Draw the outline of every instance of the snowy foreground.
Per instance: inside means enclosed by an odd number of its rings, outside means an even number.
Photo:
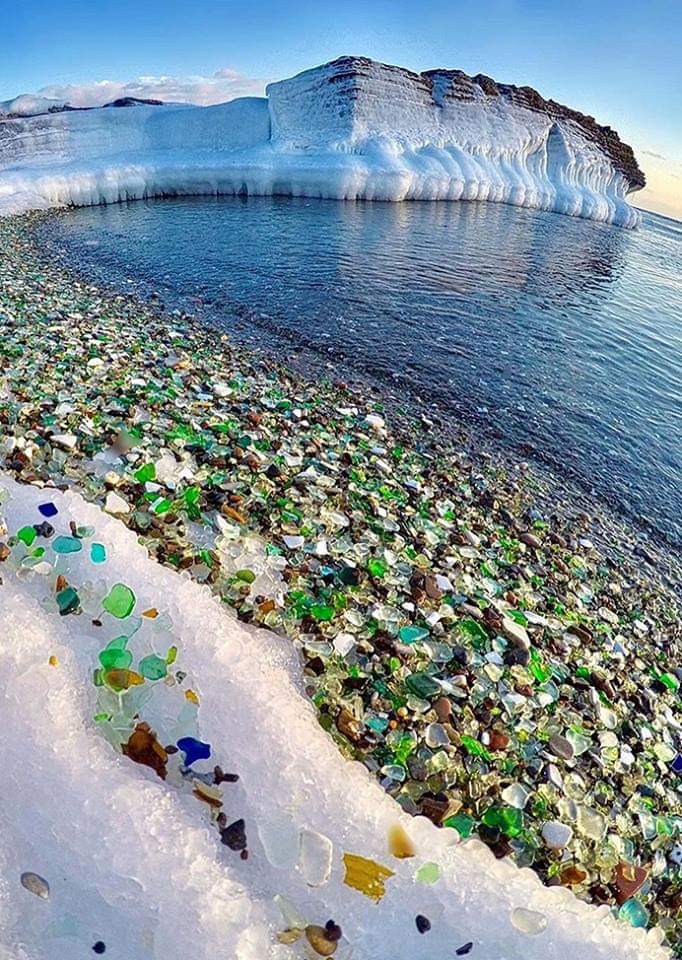
[[[530,93],[544,105],[538,107],[525,88],[501,88],[497,94],[455,71],[434,71],[421,75],[359,58],[344,58],[267,87],[268,98],[244,98],[213,107],[140,106],[56,113],[0,120],[0,215],[66,205],[89,205],[158,196],[189,194],[289,195],[348,200],[487,200],[552,211],[632,227],[638,223],[638,214],[627,202],[626,195],[644,183],[631,151],[610,129],[584,125],[569,116],[582,117]]]
[[[57,558],[47,540],[45,556],[32,571],[17,569],[11,558],[1,565],[0,695],[3,703],[3,780],[0,810],[0,957],[4,960],[61,960],[90,956],[93,943],[104,941],[107,955],[120,960],[251,960],[313,956],[304,939],[284,946],[275,937],[287,927],[336,921],[344,932],[335,954],[339,960],[453,960],[459,948],[471,942],[470,960],[657,960],[666,956],[655,930],[648,933],[612,919],[606,907],[592,908],[561,887],[544,888],[533,873],[498,860],[479,842],[458,843],[454,830],[437,830],[427,819],[406,817],[360,764],[346,762],[316,721],[315,711],[298,689],[296,661],[288,644],[276,636],[241,626],[205,588],[152,562],[124,525],[74,494],[20,486],[0,475],[0,532],[4,518],[9,534],[42,521],[37,506],[50,500],[60,512],[50,520],[58,535],[69,535],[69,520],[95,529],[86,535],[106,547],[107,562],[94,565],[89,548]],[[193,763],[196,774],[218,763],[241,778],[223,787],[228,818],[244,817],[250,857],[246,860],[221,843],[204,804],[170,776],[163,782],[152,770],[117,753],[93,718],[97,708],[92,676],[101,645],[132,625],[136,645],[150,628],[137,613],[156,608],[168,641],[178,646],[177,664],[196,693],[198,707],[187,703],[181,716],[160,706],[150,720],[158,731],[166,723],[165,744],[195,723],[197,736],[212,747],[211,759]],[[343,853],[369,857],[394,872],[379,903],[344,883]],[[131,586],[137,603],[129,621],[117,621],[102,610],[100,599],[117,581]],[[56,571],[81,591],[84,613],[59,616],[53,592]],[[386,846],[389,829],[400,821],[415,843],[416,857],[396,860]],[[39,898],[19,884],[24,871],[32,871],[50,883],[49,899]],[[429,885],[414,878],[426,860],[438,865],[441,877]],[[431,920],[431,930],[422,936],[414,926],[417,913]],[[172,699],[173,687],[162,680],[155,689]]]

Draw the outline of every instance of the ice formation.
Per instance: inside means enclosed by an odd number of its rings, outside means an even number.
[[[5,560],[0,583],[0,693],[3,705],[3,769],[0,814],[0,956],[20,960],[52,960],[91,955],[91,947],[101,940],[108,955],[134,960],[282,960],[314,956],[301,941],[286,947],[275,936],[292,923],[324,924],[332,917],[343,931],[335,960],[429,960],[454,957],[458,948],[471,943],[470,960],[665,960],[659,931],[635,929],[612,919],[607,908],[585,905],[563,887],[544,888],[535,874],[498,859],[480,842],[457,843],[455,832],[403,814],[362,765],[345,761],[317,721],[315,711],[298,688],[293,654],[284,639],[240,625],[206,588],[151,561],[130,530],[75,493],[21,486],[0,474],[0,516],[12,532],[45,519],[37,507],[50,500],[55,536],[70,537],[70,521],[93,529],[83,535],[104,549],[60,554],[59,570],[89,598],[81,615],[58,615],[53,579],[43,567],[54,543],[22,569]],[[101,609],[115,582],[131,586],[140,612],[155,607],[178,651],[177,664],[190,675],[199,705],[192,709],[200,739],[212,745],[215,758],[241,778],[224,789],[229,816],[244,817],[250,855],[247,861],[220,843],[201,801],[114,750],[94,718],[96,695],[91,673],[103,640],[126,628]],[[373,859],[392,872],[379,903],[343,882],[345,853]],[[195,763],[196,772],[211,768],[214,759]]]
[[[267,98],[244,98],[213,107],[138,107],[134,110],[95,109],[0,120],[0,214],[69,204],[85,205],[164,195],[195,194],[290,195],[349,200],[488,200],[553,211],[631,227],[638,223],[638,214],[625,200],[628,193],[645,185],[631,149],[620,141],[615,132],[526,88],[499,84],[484,76],[469,77],[460,71],[437,70],[419,74],[362,58],[345,57],[267,87]]]

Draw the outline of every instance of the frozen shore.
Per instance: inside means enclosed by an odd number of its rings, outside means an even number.
[[[481,842],[458,844],[454,830],[439,830],[426,818],[411,819],[380,789],[364,766],[343,760],[316,720],[315,710],[300,692],[291,648],[275,635],[241,626],[207,589],[152,562],[130,531],[76,494],[20,485],[0,474],[1,512],[11,535],[44,519],[37,506],[53,503],[55,537],[70,535],[70,523],[93,529],[77,553],[54,553],[48,540],[42,564],[29,573],[22,548],[2,564],[3,651],[0,682],[4,704],[5,781],[2,823],[1,947],[16,960],[63,960],[103,941],[111,955],[133,960],[194,958],[244,960],[301,956],[301,944],[279,945],[275,934],[289,926],[272,897],[285,896],[304,923],[321,925],[333,918],[344,932],[335,956],[372,960],[450,957],[469,942],[471,960],[589,960],[663,958],[656,931],[633,930],[611,918],[607,907],[588,907],[563,887],[545,888],[533,873],[497,860]],[[196,736],[213,747],[212,761],[194,764],[197,774],[217,762],[239,774],[239,783],[224,786],[224,803],[231,816],[245,819],[249,860],[221,845],[203,804],[169,777],[167,782],[116,752],[93,719],[98,707],[91,678],[99,647],[123,630],[138,654],[147,650],[152,625],[139,614],[153,607],[166,622],[150,641],[158,648],[176,644],[179,665],[197,696]],[[379,904],[343,882],[343,854],[348,852],[371,858],[393,871]],[[157,693],[156,729],[163,743],[173,740],[174,697],[182,703],[182,693],[168,687]],[[131,587],[137,602],[129,618],[121,621],[103,611],[102,602],[116,582]],[[81,593],[82,614],[60,616],[54,589],[58,573]],[[414,841],[416,857],[398,860],[388,852],[388,831],[399,821]],[[34,896],[18,883],[23,871],[34,871],[50,884],[48,900]],[[300,860],[301,833],[324,843],[322,855]],[[438,865],[440,877],[430,885],[414,879],[424,861]],[[90,559],[90,540],[105,546],[107,560],[97,568]],[[429,918],[432,930],[422,936],[414,926],[417,913]]]
[[[290,195],[343,200],[476,200],[507,203],[634,227],[639,215],[627,202],[627,194],[645,182],[630,148],[611,130],[528,89],[495,84],[490,78],[470,78],[458,71],[436,70],[422,75],[360,58],[346,57],[269,86],[267,98],[243,98],[213,107],[138,106],[61,112],[0,120],[0,215],[67,205],[86,205],[182,194]]]

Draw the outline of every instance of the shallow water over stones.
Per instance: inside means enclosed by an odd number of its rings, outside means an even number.
[[[585,221],[491,204],[357,204],[281,198],[167,200],[71,211],[54,219],[51,235],[79,260],[82,270],[120,286],[159,291],[166,302],[198,311],[242,338],[268,343],[282,355],[301,354],[322,369],[352,377],[354,373],[387,383],[395,394],[437,404],[445,415],[464,419],[497,440],[568,475],[674,546],[682,542],[679,478],[682,462],[682,226],[648,213],[635,233]]]

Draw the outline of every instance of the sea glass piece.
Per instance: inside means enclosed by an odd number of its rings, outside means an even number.
[[[139,662],[138,669],[141,674],[147,679],[152,680],[157,680],[166,676],[167,672],[167,664],[166,660],[159,657],[156,655],[152,654],[145,657]]]
[[[221,842],[233,850],[238,851],[246,850],[247,846],[247,841],[245,829],[245,820],[241,818],[226,826],[220,830]]]
[[[327,882],[331,872],[333,848],[332,842],[324,835],[312,830],[305,829],[300,832],[298,867],[307,884],[313,887],[321,886]]]
[[[440,868],[436,862],[426,861],[420,865],[414,875],[416,881],[429,885],[436,883],[440,877]]]
[[[394,875],[393,871],[373,860],[354,854],[344,853],[343,858],[345,870],[344,882],[352,888],[357,890],[374,901],[379,902],[385,894],[385,881]]]
[[[416,852],[415,846],[407,832],[400,823],[395,823],[390,826],[388,833],[388,845],[390,854],[399,859],[407,859],[415,856]]]
[[[41,515],[47,518],[50,518],[56,516],[58,512],[58,508],[56,506],[53,502],[46,502],[38,505],[38,510]]]
[[[488,641],[488,636],[485,630],[480,626],[476,620],[472,619],[465,619],[457,624],[457,628],[464,636],[470,640],[475,649],[483,649]]]
[[[144,678],[134,671],[127,669],[111,669],[104,673],[103,680],[106,685],[115,692],[122,692],[133,686],[144,684]]]
[[[67,554],[80,552],[82,549],[82,544],[80,540],[74,537],[66,536],[59,536],[53,541],[52,545],[54,552],[58,554]]]
[[[397,782],[403,782],[406,777],[406,772],[405,767],[399,764],[386,764],[380,768],[382,775]]]
[[[490,759],[490,755],[484,746],[476,738],[463,734],[461,737],[462,744],[466,750],[471,756],[478,757],[485,759]]]
[[[36,539],[37,533],[33,526],[24,526],[17,533],[17,538],[27,546],[30,547]]]
[[[494,807],[489,808],[484,814],[482,818],[484,824],[491,827],[496,827],[507,836],[512,837],[517,837],[522,833],[524,825],[524,818],[521,810],[514,807]]]
[[[437,681],[425,672],[416,672],[409,675],[406,679],[406,685],[409,691],[421,699],[428,699],[441,692],[441,688]]]
[[[430,632],[422,627],[406,626],[400,629],[399,634],[399,638],[403,643],[412,644],[428,637]]]
[[[216,786],[211,784],[207,784],[198,779],[194,781],[193,791],[193,795],[214,808],[220,808],[223,803],[223,792]]]
[[[259,822],[257,828],[267,861],[275,868],[289,871],[293,870],[299,858],[300,852],[300,841],[299,832],[294,823],[292,818],[286,814],[272,811],[271,815]]]
[[[605,817],[596,809],[581,805],[578,809],[576,821],[578,830],[591,839],[597,841],[602,840],[606,833],[607,827],[607,822]]]
[[[100,664],[104,670],[126,670],[131,665],[133,657],[129,651],[122,647],[110,645],[99,653],[99,658]],[[116,644],[116,640],[111,643]]]
[[[67,587],[56,594],[56,599],[60,615],[64,616],[76,610],[79,606],[79,597],[77,591],[71,587]]]
[[[454,828],[458,833],[461,839],[467,839],[471,836],[475,822],[472,817],[465,814],[456,814],[446,819],[442,824],[446,827]]]
[[[116,583],[111,589],[109,593],[102,602],[103,608],[113,616],[119,619],[123,619],[130,615],[135,605],[136,600],[135,595],[129,587],[121,583]]]
[[[146,723],[139,723],[122,748],[124,754],[137,763],[148,766],[154,770],[162,780],[166,780],[166,766],[168,758],[167,752],[159,742],[153,732]]]
[[[618,903],[623,904],[626,900],[631,900],[644,884],[648,876],[648,870],[635,864],[622,862],[616,865],[614,873],[614,880],[617,890],[617,894],[616,898]]]
[[[211,748],[209,744],[200,741],[193,737],[188,736],[182,738],[177,741],[178,748],[183,752],[185,766],[190,766],[196,761],[209,758],[211,754]]]
[[[106,549],[104,545],[100,543],[91,543],[90,556],[92,562],[96,564],[102,563],[106,561]]]
[[[334,613],[334,608],[326,604],[313,604],[310,609],[310,613],[315,620],[322,622],[327,622],[333,619]]]
[[[425,730],[425,740],[428,746],[433,749],[444,746],[449,745],[450,741],[445,727],[439,723],[430,723]]]
[[[627,922],[634,927],[646,927],[649,919],[649,914],[645,907],[638,901],[634,899],[628,899],[620,908],[618,914],[619,918]]]
[[[547,917],[542,913],[524,908],[519,907],[512,910],[510,917],[513,926],[518,930],[530,936],[536,936],[543,932],[547,926]]]
[[[156,468],[154,463],[147,463],[137,470],[134,475],[136,480],[140,483],[144,483],[154,481],[156,478]]]
[[[529,797],[529,793],[524,786],[518,783],[512,783],[501,792],[501,797],[504,802],[510,806],[521,810],[525,807]]]

